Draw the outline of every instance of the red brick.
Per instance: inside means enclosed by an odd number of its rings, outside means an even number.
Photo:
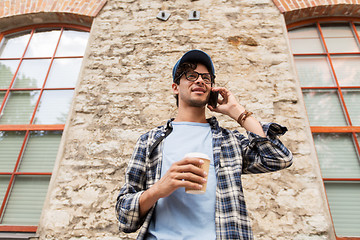
[[[0,18],[2,17],[20,14],[30,13],[45,12],[67,12],[71,13],[78,14],[90,17],[95,17],[105,4],[107,0],[0,0]],[[285,12],[291,9],[284,9]],[[274,0],[275,4],[279,0]],[[278,3],[277,5],[279,8],[280,6]],[[287,0],[280,0],[285,1]]]
[[[40,0],[36,1],[36,4],[35,11],[39,11],[41,7],[42,1],[43,0]]]
[[[284,14],[287,21],[300,20],[300,18],[305,18],[321,16],[342,15],[358,17],[359,13],[359,6],[355,6],[360,4],[360,0],[326,0],[328,1],[320,0],[273,0],[274,3],[283,14]],[[301,10],[297,13],[293,12],[296,8]],[[298,19],[295,18],[298,17]]]
[[[64,3],[63,1],[61,6],[59,6],[59,12],[64,12],[66,6],[65,1]]]
[[[300,6],[298,2],[299,1],[292,1],[296,9],[300,8]]]
[[[19,8],[17,10],[19,14],[24,14],[25,12],[25,3],[21,2],[19,2]]]
[[[4,14],[5,9],[5,5],[4,1],[1,1],[0,4],[0,16],[3,16]],[[1,38],[0,40],[1,42]]]
[[[312,17],[316,16],[315,13],[316,7],[313,7],[309,8],[309,11],[308,16]]]
[[[280,12],[284,13],[282,12],[285,12],[284,8],[280,1],[278,0],[273,0],[273,1],[277,7],[280,11]]]
[[[306,8],[306,5],[304,1],[302,0],[299,1],[300,8]]]
[[[285,10],[288,11],[292,10],[289,6],[287,2],[288,1],[282,0],[280,0],[281,3]]]
[[[278,0],[272,0],[275,5],[279,8],[280,6],[280,4]]]
[[[15,15],[16,14],[14,10],[15,2],[10,1],[9,8],[9,12],[11,15]]]

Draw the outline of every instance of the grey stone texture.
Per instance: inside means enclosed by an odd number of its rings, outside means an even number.
[[[300,89],[289,48],[285,23],[281,14],[271,0],[221,0],[200,0],[196,1],[184,0],[109,0],[92,24],[91,32],[71,111],[68,118],[56,164],[37,234],[38,239],[97,239],[102,240],[135,239],[137,234],[126,234],[119,232],[114,207],[119,190],[123,183],[126,167],[138,136],[156,126],[161,125],[176,114],[176,106],[171,89],[172,79],[171,75],[172,67],[185,51],[192,49],[201,49],[210,54],[215,64],[217,85],[226,87],[236,95],[239,101],[261,121],[266,122],[275,121],[288,127],[289,132],[281,139],[294,154],[294,164],[288,169],[273,173],[243,176],[244,189],[255,238],[259,240],[319,239],[334,239],[332,226],[327,207],[318,162],[316,158]],[[237,123],[228,117],[208,112],[208,116],[216,115],[224,127],[243,131]],[[200,21],[187,21],[190,10],[200,10]],[[172,15],[166,22],[155,17],[162,9]]]

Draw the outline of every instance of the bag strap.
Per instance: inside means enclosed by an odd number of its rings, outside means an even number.
[[[158,146],[160,142],[168,136],[172,131],[173,130],[171,126],[170,128],[169,125],[166,129],[166,132],[161,134],[161,135],[151,146],[149,150],[149,156],[148,154],[149,158],[150,158],[152,154],[154,149]]]

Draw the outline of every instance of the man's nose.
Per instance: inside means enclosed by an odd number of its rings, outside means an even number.
[[[203,79],[201,75],[199,75],[199,76],[195,82],[195,83],[199,84],[206,85],[204,80]]]

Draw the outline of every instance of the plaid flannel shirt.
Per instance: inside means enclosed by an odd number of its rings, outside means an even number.
[[[286,127],[273,123],[262,124],[265,133],[267,137],[264,138],[248,131],[248,139],[237,131],[231,131],[220,127],[215,117],[211,117],[208,121],[211,127],[213,142],[213,154],[217,181],[215,214],[216,234],[216,238],[225,240],[234,239],[248,240],[253,238],[251,227],[246,208],[241,181],[241,175],[249,173],[262,173],[275,171],[289,167],[292,163],[292,154],[280,141],[277,136],[282,135],[287,131]],[[160,179],[162,157],[163,141],[159,141],[159,138],[164,137],[167,129],[172,128],[171,119],[167,124],[154,129],[141,136],[138,141],[126,172],[126,181],[119,194],[116,205],[116,213],[120,223],[119,228],[122,231],[127,233],[136,231],[142,226],[137,239],[143,239],[146,235],[152,216],[155,205],[144,218],[140,219],[139,212],[139,198],[142,193]],[[158,145],[150,153],[150,148],[158,139]]]

